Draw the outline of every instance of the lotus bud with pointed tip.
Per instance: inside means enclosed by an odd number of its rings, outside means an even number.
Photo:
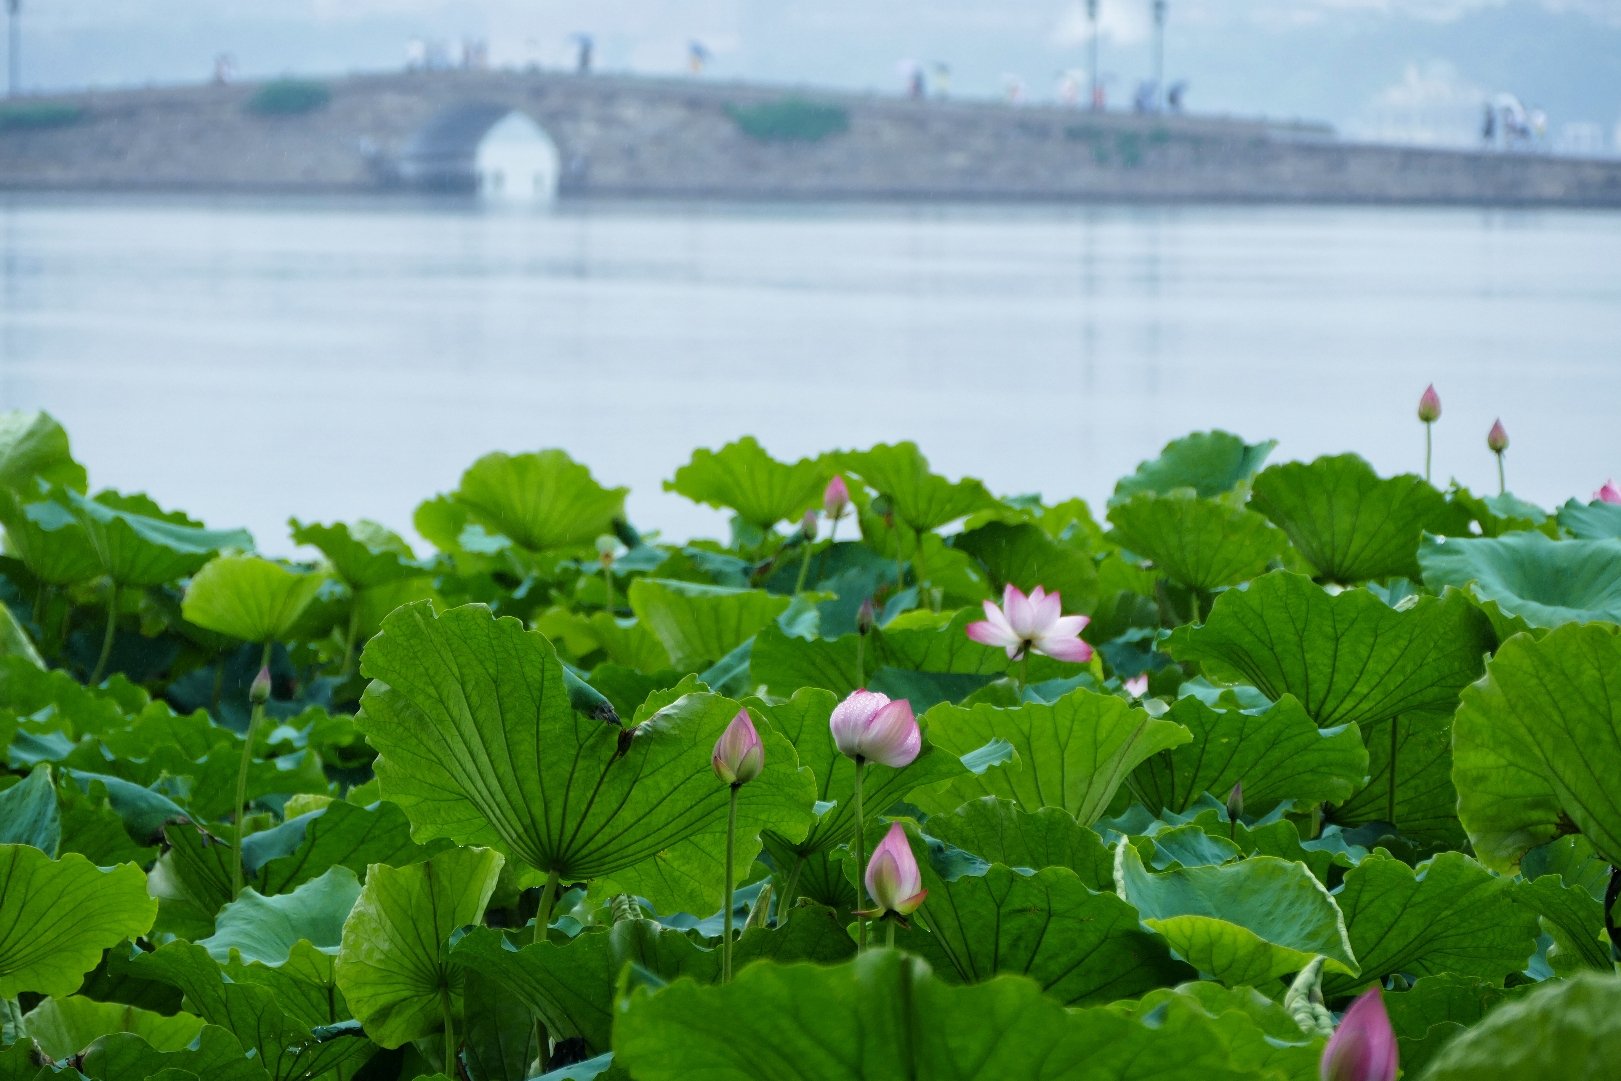
[[[806,540],[814,540],[817,534],[818,522],[816,510],[812,509],[805,512],[801,522],[801,530]]]
[[[1417,413],[1419,419],[1426,424],[1435,422],[1441,415],[1441,402],[1433,384],[1430,384],[1423,393],[1419,401]]]
[[[739,711],[717,741],[712,756],[712,767],[716,775],[724,782],[735,787],[755,779],[763,770],[763,746],[747,709]]]
[[[1394,1081],[1398,1071],[1397,1041],[1382,1000],[1380,988],[1376,985],[1358,997],[1347,1011],[1324,1050],[1321,1065],[1321,1081]]]
[[[1242,782],[1237,782],[1233,787],[1226,800],[1226,808],[1228,816],[1230,822],[1236,822],[1242,817],[1244,809],[1244,800]]]
[[[1487,446],[1495,453],[1501,455],[1509,445],[1509,439],[1501,420],[1497,419],[1489,431],[1487,437]]]
[[[249,701],[254,705],[262,705],[270,700],[272,687],[272,679],[270,669],[266,667],[262,667],[251,683],[249,690]]]
[[[904,767],[916,759],[921,750],[921,733],[909,702],[904,699],[892,700],[884,694],[858,689],[837,706],[830,717],[830,728],[838,750],[858,762],[870,761],[895,768]]]
[[[828,483],[824,491],[823,498],[824,509],[829,518],[836,519],[842,516],[850,501],[849,491],[846,483],[841,475],[834,475]]]
[[[856,621],[858,634],[865,635],[873,629],[876,621],[876,612],[872,597],[864,599],[858,610]]]
[[[920,871],[905,833],[899,823],[892,823],[883,840],[876,847],[866,867],[864,881],[867,892],[876,907],[863,914],[879,916],[891,914],[904,918],[917,910],[925,900],[927,891],[923,889]]]
[[[1600,489],[1595,492],[1593,497],[1595,501],[1611,504],[1621,504],[1621,490],[1616,484],[1612,478],[1606,482]]]

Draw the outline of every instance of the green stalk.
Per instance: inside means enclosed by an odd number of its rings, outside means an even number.
[[[1502,496],[1506,494],[1506,488],[1504,468],[1504,455],[1500,452],[1496,454],[1499,480],[1499,495]]]
[[[721,983],[731,982],[732,974],[732,943],[734,912],[734,864],[735,832],[739,783],[733,783],[730,787],[730,799],[725,854],[725,905],[723,911],[723,926]]]
[[[886,920],[886,947],[892,950],[895,946],[895,939],[896,927],[894,919]]]
[[[836,536],[837,529],[840,521],[843,516],[842,512],[838,515],[830,518],[830,524],[829,545],[831,546]]]
[[[234,801],[236,830],[236,857],[233,863],[232,898],[240,895],[245,878],[244,852],[247,779],[253,756],[255,738],[264,710],[264,703],[254,703],[251,714],[236,782]],[[273,644],[267,640],[263,646],[259,671],[268,668]]]
[[[1202,622],[1202,617],[1201,604],[1198,590],[1195,588],[1190,588],[1190,601],[1192,613],[1192,617],[1191,622],[1197,624]]]
[[[927,596],[926,583],[927,579],[924,563],[924,534],[919,533],[917,537],[917,546],[914,556],[913,569],[919,594],[919,605],[928,605],[933,608]]]
[[[1018,699],[1021,704],[1024,700],[1025,692],[1028,685],[1029,647],[1027,646],[1021,652],[1019,660],[1018,687]]]
[[[536,915],[532,938],[532,942],[544,942],[547,937],[551,913],[559,894],[561,878],[559,870],[552,869],[543,888]],[[537,1016],[534,1023],[533,1035],[539,1072],[546,1073],[549,1057],[549,1034],[545,1023]]]
[[[113,581],[109,595],[107,618],[101,650],[89,681],[91,686],[99,685],[109,659],[115,637],[118,599],[119,592],[118,583]]]
[[[778,926],[784,925],[788,920],[791,907],[797,898],[798,885],[805,862],[805,857],[801,855],[796,857],[794,864],[787,878],[785,886],[777,905],[777,920]]]
[[[812,552],[812,543],[807,541],[804,547],[804,552],[794,591],[796,597],[803,592],[808,573]]]
[[[340,679],[347,679],[352,673],[355,641],[357,637],[360,611],[357,595],[352,594],[350,615],[347,626],[345,638],[343,659],[340,674]]]
[[[1431,482],[1432,435],[1432,422],[1425,421],[1426,442],[1425,459],[1425,478],[1426,482]]]
[[[1398,740],[1397,719],[1393,717],[1390,721],[1390,773],[1389,790],[1387,804],[1387,816],[1393,828],[1395,827],[1397,774]]]
[[[603,563],[602,570],[606,596],[605,610],[610,616],[614,616],[616,603],[612,569],[610,564]]]
[[[856,657],[857,687],[865,687],[864,649],[865,635],[857,634]]]
[[[440,995],[444,1034],[444,1070],[448,1077],[459,1077],[459,1067],[456,1060],[456,1040],[450,994],[448,985],[440,985]]]
[[[855,758],[855,771],[853,804],[855,815],[854,851],[856,866],[856,889],[858,906],[863,906],[862,898],[865,867],[864,850],[863,780],[864,759],[859,756]],[[864,950],[867,944],[866,921],[863,917],[857,916],[858,936],[858,950]]]

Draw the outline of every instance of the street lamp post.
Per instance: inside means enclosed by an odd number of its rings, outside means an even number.
[[[7,0],[8,22],[8,96],[15,97],[20,94],[20,15],[21,0]]]
[[[1155,62],[1155,99],[1160,109],[1164,109],[1166,101],[1166,91],[1164,79],[1165,25],[1167,9],[1167,0],[1153,0],[1153,14],[1155,26],[1156,55]]]
[[[1099,68],[1099,33],[1098,28],[1099,0],[1087,0],[1087,14],[1090,25],[1090,59],[1091,93],[1090,100],[1091,108],[1097,109],[1099,104],[1099,92],[1101,84],[1101,76]]]

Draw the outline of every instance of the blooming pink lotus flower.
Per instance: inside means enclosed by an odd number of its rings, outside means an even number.
[[[834,709],[830,719],[830,727],[838,751],[859,762],[870,761],[896,768],[907,766],[918,757],[921,749],[921,732],[909,703],[906,699],[892,700],[884,694],[857,689]]]
[[[829,518],[836,519],[840,517],[850,502],[849,490],[845,481],[841,475],[834,475],[825,488],[823,496],[823,503],[825,511]]]
[[[716,743],[712,756],[712,768],[721,781],[734,786],[744,784],[758,777],[763,769],[764,756],[762,743],[747,710],[743,709],[738,712]]]
[[[1430,384],[1423,393],[1419,401],[1417,413],[1419,419],[1426,424],[1432,423],[1440,418],[1442,409],[1441,402],[1433,384]]]
[[[1146,695],[1148,688],[1148,677],[1146,673],[1123,681],[1122,687],[1134,698],[1141,698]]]
[[[1497,418],[1489,431],[1486,440],[1489,449],[1498,454],[1502,454],[1509,445],[1509,439],[1501,420]]]
[[[1594,500],[1601,502],[1613,504],[1621,504],[1621,490],[1616,484],[1612,478],[1606,482],[1601,488],[1594,493]]]
[[[1085,615],[1062,616],[1060,593],[1047,594],[1041,586],[1036,586],[1028,597],[1010,583],[1004,590],[1003,605],[999,608],[987,599],[983,604],[986,620],[968,624],[965,631],[970,639],[985,645],[1005,649],[1010,659],[1021,659],[1029,650],[1062,661],[1087,662],[1093,657],[1093,649],[1078,636],[1091,620]]]
[[[1324,1049],[1320,1070],[1322,1081],[1395,1081],[1398,1069],[1398,1052],[1397,1041],[1382,1001],[1380,989],[1377,984],[1355,1000]]]
[[[927,891],[922,888],[921,874],[904,831],[898,823],[892,823],[884,838],[876,847],[866,867],[864,879],[866,890],[876,907],[860,914],[875,916],[891,914],[904,918],[917,910],[925,900]]]

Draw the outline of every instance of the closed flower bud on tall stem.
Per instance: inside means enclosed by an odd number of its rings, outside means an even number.
[[[1397,1041],[1382,1001],[1380,988],[1375,985],[1355,1000],[1324,1049],[1320,1071],[1322,1081],[1394,1081],[1398,1071],[1398,1054]]]
[[[740,710],[717,741],[712,756],[712,767],[718,778],[729,784],[738,785],[753,781],[763,770],[763,746],[747,710]]]
[[[903,918],[915,912],[925,900],[927,891],[923,889],[920,871],[905,833],[899,823],[892,823],[885,837],[875,848],[864,874],[864,885],[875,906],[863,914],[876,917],[893,916]]]
[[[1504,453],[1509,445],[1509,439],[1501,420],[1497,418],[1489,431],[1486,440],[1488,447],[1496,456],[1499,476],[1499,495],[1506,494],[1506,487],[1504,475]]]
[[[1427,482],[1431,480],[1432,443],[1432,429],[1434,422],[1438,420],[1441,414],[1441,402],[1433,384],[1429,384],[1421,396],[1417,409],[1418,418],[1424,423],[1426,435],[1425,478]]]

